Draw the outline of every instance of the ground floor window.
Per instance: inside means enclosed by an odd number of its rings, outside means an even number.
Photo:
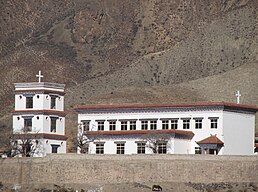
[[[117,154],[124,154],[125,152],[125,143],[117,143]]]
[[[158,145],[158,153],[161,154],[166,154],[167,152],[167,142],[159,142]]]
[[[201,154],[201,147],[195,147],[195,154]]]
[[[144,142],[140,143],[137,143],[137,154],[145,154],[145,147],[146,143]]]
[[[104,143],[97,143],[96,146],[96,154],[104,154]]]
[[[61,146],[59,145],[51,145],[52,149],[52,153],[58,153],[58,148]]]

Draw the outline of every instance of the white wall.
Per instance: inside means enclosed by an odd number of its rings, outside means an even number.
[[[173,145],[174,150],[173,154],[190,154],[191,150],[190,152],[191,146],[190,148],[191,144],[191,141],[189,140],[183,139],[179,139],[175,138],[174,141],[174,147]]]
[[[51,98],[49,94],[34,94],[33,97],[33,108],[26,109],[26,96],[25,96],[22,94],[16,94],[15,97],[15,110],[51,110]],[[64,110],[64,96],[60,96],[56,98],[56,106],[55,110],[62,111]],[[20,97],[21,95],[21,99]]]
[[[250,155],[254,154],[254,142],[255,120],[255,115],[251,114],[238,113],[232,112],[224,112],[223,117],[223,133],[225,146],[224,147],[224,154],[229,155]]]
[[[136,129],[141,131],[140,119],[158,119],[157,124],[157,129],[162,129],[162,121],[159,119],[166,118],[179,118],[178,123],[178,130],[192,131],[195,134],[188,149],[187,153],[194,154],[195,152],[195,147],[200,147],[196,142],[204,139],[208,137],[212,134],[212,135],[216,135],[219,139],[223,139],[222,135],[223,123],[223,110],[218,110],[216,111],[193,111],[171,112],[157,112],[135,113],[116,113],[94,114],[78,114],[78,120],[79,124],[82,120],[87,120],[91,121],[90,124],[90,130],[97,131],[97,124],[96,120],[105,120],[104,127],[104,131],[109,131],[109,126],[108,120],[117,120],[117,126],[116,130],[121,130],[120,125],[120,119],[128,119],[128,120],[132,119],[136,119]],[[218,117],[218,129],[210,129],[210,121],[209,117]],[[202,129],[195,129],[195,122],[194,118],[198,118],[199,117],[203,118],[202,123]],[[190,129],[183,129],[183,120],[180,118],[190,118]],[[222,149],[219,154],[223,154],[223,149]],[[176,151],[176,153],[180,153],[180,151]],[[186,149],[183,146],[182,150]],[[128,131],[130,131],[129,126],[128,127]]]

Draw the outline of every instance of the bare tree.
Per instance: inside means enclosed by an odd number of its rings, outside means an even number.
[[[90,139],[85,133],[83,130],[82,126],[80,123],[78,126],[78,131],[77,136],[74,141],[74,146],[76,146],[78,154],[79,153],[88,153],[89,151],[89,146],[90,142],[93,142],[94,140],[95,139]]]
[[[42,135],[37,133],[29,133],[29,131],[27,128],[23,127],[22,129],[16,132],[14,132],[10,138],[10,143],[9,154],[11,157],[15,157],[17,156],[22,157],[41,156],[43,155],[44,151]]]
[[[165,134],[158,134],[155,132],[151,133],[150,133],[143,136],[143,141],[147,142],[146,143],[146,148],[149,148],[152,152],[152,153],[156,154],[158,153],[163,153],[164,151],[162,152],[162,145],[166,145],[166,151],[167,149],[167,143],[169,139],[169,136]]]

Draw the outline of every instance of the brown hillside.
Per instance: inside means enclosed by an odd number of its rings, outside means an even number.
[[[224,101],[235,102],[234,91],[239,90],[243,93],[242,102],[246,104],[258,105],[257,90],[258,67],[257,60],[258,35],[257,24],[258,2],[250,0],[222,0],[214,1],[178,0],[122,1],[115,0],[109,1],[98,0],[94,1],[86,0],[34,1],[30,0],[22,1],[11,1],[0,1],[0,122],[10,128],[11,114],[13,107],[13,82],[35,81],[35,75],[39,69],[43,71],[45,81],[52,81],[67,84],[66,109],[71,112],[68,116],[67,131],[69,135],[75,125],[75,115],[71,109],[74,105],[96,103],[158,103],[190,101]]]

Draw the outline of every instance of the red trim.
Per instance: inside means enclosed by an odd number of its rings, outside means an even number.
[[[83,110],[102,109],[119,109],[138,108],[154,108],[171,107],[169,108],[178,107],[196,107],[215,106],[222,106],[235,107],[247,109],[250,109],[258,111],[258,107],[254,106],[240,104],[223,102],[207,102],[205,103],[187,103],[169,104],[141,104],[123,105],[106,105],[88,106],[78,106],[73,109],[78,110]]]
[[[223,142],[218,138],[214,135],[211,135],[211,136],[202,140],[198,142],[195,143],[199,144],[224,144],[224,142]]]
[[[67,140],[67,137],[65,135],[51,134],[42,133],[38,133],[32,134],[34,133],[29,134],[31,133],[28,133],[24,134],[14,134],[14,137],[18,139],[43,139],[41,138],[45,139],[60,140]]]
[[[51,110],[33,110],[29,109],[31,110],[16,110],[12,113],[15,114],[21,114],[31,113],[33,114],[38,113],[42,114],[40,113],[51,115],[55,115],[66,116],[67,113],[63,111]]]
[[[89,131],[83,132],[87,135],[124,135],[141,134],[167,134],[172,133],[185,135],[194,136],[194,133],[190,131],[177,130],[173,129],[168,129],[170,130],[134,130],[116,131]]]
[[[32,89],[28,90],[15,90],[15,93],[32,93],[36,92],[37,94],[37,92],[42,93],[42,92],[47,94],[50,93],[56,93],[62,95],[66,94],[65,93],[64,91],[60,91],[45,89]]]

